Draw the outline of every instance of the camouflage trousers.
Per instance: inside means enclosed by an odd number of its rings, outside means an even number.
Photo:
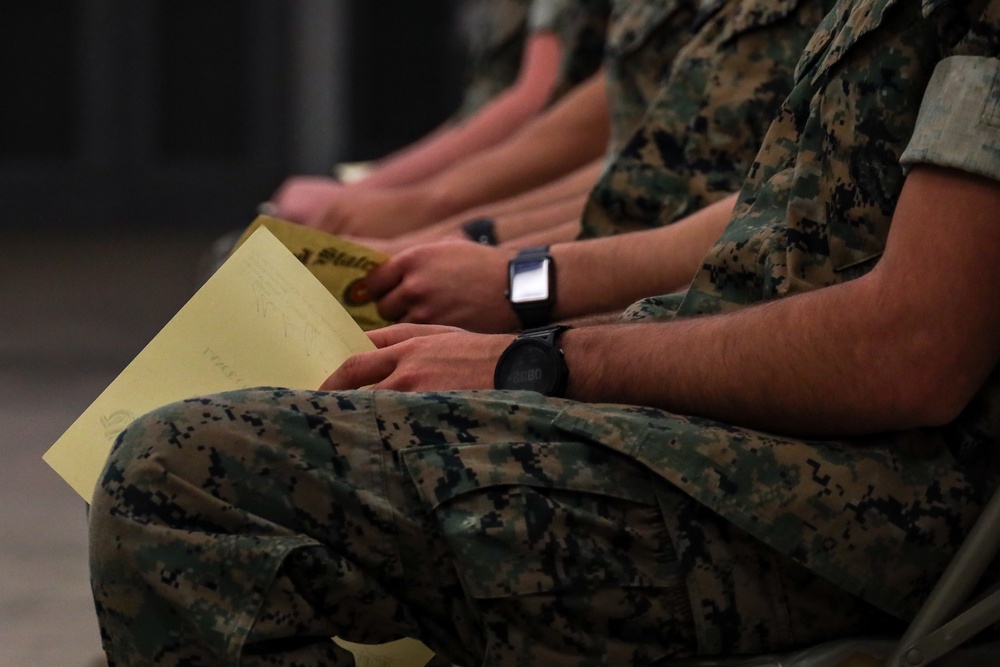
[[[203,397],[168,406],[137,420],[117,441],[95,493],[90,514],[92,584],[103,641],[111,666],[302,665],[354,664],[352,658],[329,640],[333,634],[358,643],[381,643],[405,636],[418,637],[445,659],[459,665],[669,665],[671,658],[724,651],[739,644],[739,637],[723,637],[709,646],[699,636],[690,601],[704,594],[692,589],[671,537],[671,514],[690,510],[694,502],[626,456],[554,429],[550,423],[566,402],[515,392],[400,394],[388,392],[325,393],[262,389]],[[879,627],[886,618],[703,510],[705,533],[725,540],[744,562],[758,568],[762,600],[753,623],[733,623],[764,635],[778,624],[794,644],[815,642]],[[724,569],[718,573],[720,591],[736,585]]]

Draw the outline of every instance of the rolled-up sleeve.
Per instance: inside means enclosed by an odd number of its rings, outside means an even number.
[[[952,56],[941,61],[936,67],[925,93],[911,140],[901,157],[901,163],[906,169],[921,163],[954,168],[1000,181],[1000,59],[990,57]]]
[[[561,14],[566,11],[567,2],[564,0],[534,0],[531,5],[528,16],[528,28],[532,31],[555,30],[560,20]]]

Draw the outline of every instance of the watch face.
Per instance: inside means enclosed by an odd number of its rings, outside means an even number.
[[[510,289],[510,301],[515,304],[545,301],[549,298],[549,281],[550,259],[540,259],[539,260],[517,261],[511,264]]]
[[[553,358],[554,351],[540,342],[532,340],[519,340],[517,345],[510,348],[501,360],[496,370],[495,387],[506,389],[535,391],[547,395],[551,394],[559,377],[557,360]]]

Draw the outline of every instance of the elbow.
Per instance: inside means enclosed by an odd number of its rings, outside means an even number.
[[[548,100],[555,88],[561,66],[562,46],[557,35],[551,31],[540,31],[533,34],[526,45],[522,60],[522,66],[514,86],[523,94],[536,99],[540,98],[543,104]]]
[[[943,312],[921,293],[910,295],[879,282],[871,282],[876,294],[865,299],[874,306],[874,312],[865,311],[864,324],[853,330],[857,333],[854,359],[868,369],[870,408],[883,416],[874,418],[890,430],[939,427],[949,424],[959,417],[980,390],[998,360],[991,327],[977,326],[969,319]],[[856,284],[863,287],[867,282],[862,278]],[[870,277],[877,277],[881,272],[873,271]]]
[[[884,382],[891,382],[894,386],[884,392],[885,396],[891,397],[884,409],[886,415],[893,415],[892,420],[899,420],[892,428],[930,428],[944,426],[956,420],[976,394],[985,376],[963,370],[961,366],[946,359],[930,357],[914,364],[911,356],[911,363],[898,372],[887,374]]]
[[[907,406],[908,411],[915,426],[922,427],[939,427],[947,425],[957,419],[975,395],[975,391],[956,386],[956,383],[943,382],[934,389],[914,398]]]
[[[554,92],[554,85],[548,85],[543,82],[531,81],[519,81],[512,85],[507,111],[519,124],[540,114],[546,107],[551,99]]]
[[[533,72],[529,74],[522,74],[512,85],[510,89],[512,98],[517,111],[532,116],[542,112],[552,99],[556,91],[558,75],[558,69],[548,72]]]

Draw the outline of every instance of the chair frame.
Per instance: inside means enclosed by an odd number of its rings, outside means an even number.
[[[993,495],[975,524],[886,663],[886,667],[923,667],[952,651],[990,625],[1000,620],[1000,585],[994,587],[964,610],[959,612],[960,607],[965,604],[990,564],[1000,550],[1000,490]]]

